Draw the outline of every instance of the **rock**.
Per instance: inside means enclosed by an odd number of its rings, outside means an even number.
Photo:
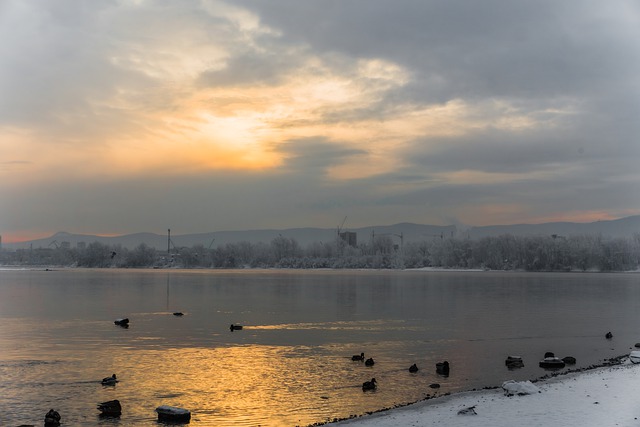
[[[122,408],[119,400],[113,400],[111,401],[103,402],[97,404],[97,409],[101,411],[101,416],[110,417],[117,417],[121,416]]]
[[[567,356],[561,359],[561,360],[567,364],[573,365],[576,364],[576,358],[571,356]]]
[[[524,395],[539,393],[541,390],[530,381],[517,382],[513,380],[508,380],[510,381],[506,381],[502,384],[502,388],[506,396],[519,395],[521,396]]]
[[[509,369],[515,369],[524,367],[524,364],[521,357],[519,356],[508,356],[506,360],[505,359],[505,364],[508,368]]]
[[[476,411],[475,410],[475,406],[472,406],[458,411],[458,415],[477,415]]]
[[[156,412],[158,413],[158,421],[175,422],[189,422],[191,417],[191,412],[185,409],[166,405],[162,405],[156,408]]]

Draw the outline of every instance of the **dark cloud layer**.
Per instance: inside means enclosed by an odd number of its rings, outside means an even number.
[[[169,225],[191,232],[268,227],[332,226],[347,213],[353,226],[411,221],[437,224],[443,218],[456,218],[475,225],[578,218],[616,217],[640,212],[639,172],[640,148],[640,3],[630,0],[507,1],[365,0],[182,1],[78,1],[46,2],[9,0],[0,3],[0,228],[1,233],[73,231],[102,233],[164,230]],[[225,158],[225,148],[249,158],[274,157],[269,166],[232,166]]]

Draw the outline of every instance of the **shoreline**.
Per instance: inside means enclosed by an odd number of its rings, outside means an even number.
[[[491,403],[521,398],[526,405],[526,396],[506,396],[501,386],[486,386],[479,389],[473,389],[429,397],[407,404],[390,407],[342,418],[335,418],[330,421],[311,424],[306,427],[312,427],[326,425],[355,425],[364,427],[425,425],[426,418],[433,416],[433,425],[439,425],[444,422],[451,427],[457,426],[455,419],[443,420],[444,416],[457,415],[462,425],[475,420],[458,414],[459,410],[471,407],[479,408],[475,411],[481,411],[481,404]],[[530,380],[535,386],[542,388],[537,400],[545,399],[544,389],[555,386],[564,382],[577,382],[584,381],[587,376],[592,375],[598,376],[598,372],[611,372],[618,369],[635,369],[638,382],[640,379],[640,367],[630,362],[628,353],[619,356],[607,359],[600,363],[581,368],[570,369],[552,373]],[[521,420],[513,419],[514,414],[509,414],[507,408],[494,408],[504,413],[505,418],[511,417],[503,426],[524,425]],[[494,419],[491,423],[474,425],[499,426]],[[557,424],[562,425],[606,425],[604,424]],[[640,414],[640,406],[637,415],[633,417],[636,422]],[[407,419],[403,421],[397,420],[399,416]],[[635,382],[630,385],[635,387]],[[521,413],[523,408],[518,408]]]

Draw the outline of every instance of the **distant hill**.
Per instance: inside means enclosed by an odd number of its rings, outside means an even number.
[[[640,233],[640,215],[636,215],[615,220],[599,221],[588,223],[556,222],[537,224],[498,225],[494,226],[473,227],[468,230],[468,237],[475,238],[507,234],[518,235],[553,235],[553,234],[565,236],[591,234],[598,234],[609,237],[620,237],[631,236],[635,233]]]
[[[585,234],[597,234],[607,237],[626,237],[640,232],[640,215],[614,220],[586,223],[558,222],[549,223],[484,226],[461,229],[454,226],[439,226],[408,223],[347,229],[343,231],[356,232],[358,243],[370,242],[373,236],[389,236],[396,244],[452,237],[467,238],[478,238],[508,234],[515,235],[558,235],[567,236]],[[294,239],[303,247],[315,242],[335,242],[337,229],[309,228],[294,228],[292,229],[276,229],[210,232],[206,233],[175,235],[171,236],[172,247],[191,247],[199,244],[206,248],[245,241],[253,243],[263,242],[268,243],[276,237],[281,236]],[[88,244],[95,242],[111,245],[119,245],[131,249],[143,243],[159,250],[166,250],[168,245],[168,236],[151,233],[139,233],[110,237],[59,232],[48,238],[16,243],[3,243],[3,248],[10,249],[43,248],[65,245],[75,247],[80,243]]]

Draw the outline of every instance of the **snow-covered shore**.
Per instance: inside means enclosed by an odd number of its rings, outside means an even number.
[[[330,424],[360,427],[405,426],[490,427],[539,426],[577,427],[606,426],[640,426],[640,365],[632,365],[627,358],[621,364],[597,368],[555,377],[534,383],[539,392],[526,395],[506,396],[503,388],[464,392],[420,402],[404,407],[376,413]],[[460,411],[474,406],[475,415],[459,414]]]

